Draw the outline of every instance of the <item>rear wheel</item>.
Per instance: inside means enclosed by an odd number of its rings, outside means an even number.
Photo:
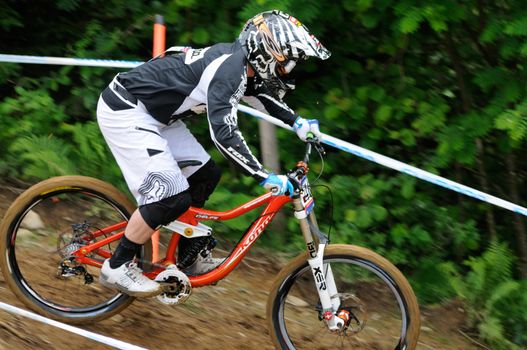
[[[74,323],[107,318],[121,311],[133,301],[132,297],[103,287],[98,283],[99,269],[91,266],[77,264],[70,254],[84,244],[96,242],[118,232],[113,232],[95,237],[98,230],[120,222],[127,221],[135,207],[127,197],[114,187],[100,180],[79,176],[65,176],[48,179],[33,186],[20,195],[9,208],[0,226],[0,264],[4,277],[10,288],[27,307],[45,316],[67,322]],[[150,241],[144,246],[142,260],[149,260],[151,253],[151,245]],[[100,248],[113,253],[118,243],[118,239]],[[93,254],[92,258],[102,262],[105,257]]]
[[[395,266],[379,255],[367,249],[350,245],[330,245],[325,248],[324,259],[324,271],[327,277],[330,266],[334,277],[341,303],[336,313],[343,319],[346,326],[339,331],[330,331],[324,320],[313,275],[307,260],[307,254],[300,255],[287,265],[278,275],[269,295],[267,307],[267,315],[270,333],[276,348],[283,349],[403,349],[410,350],[415,349],[420,329],[420,315],[416,298],[407,280]]]

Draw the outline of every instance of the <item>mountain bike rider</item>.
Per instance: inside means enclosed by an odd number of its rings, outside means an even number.
[[[183,53],[167,51],[163,57],[157,57],[125,73],[118,74],[102,93],[98,103],[97,112],[99,126],[123,174],[128,186],[138,203],[138,208],[132,215],[121,240],[113,256],[105,261],[101,270],[100,283],[135,296],[151,296],[160,293],[160,285],[144,276],[133,260],[142,246],[151,236],[155,229],[176,219],[191,206],[202,207],[218,183],[222,172],[186,127],[181,119],[206,111],[212,140],[223,155],[232,161],[245,173],[252,176],[265,188],[279,196],[293,189],[286,176],[268,172],[252,154],[237,126],[237,105],[242,98],[255,108],[270,114],[293,126],[298,136],[305,141],[307,133],[320,134],[318,120],[307,120],[299,116],[282,101],[283,94],[291,88],[283,79],[294,67],[299,60],[315,57],[326,60],[331,54],[296,18],[275,10],[258,14],[247,22],[235,43],[223,43],[200,49],[186,49]],[[222,260],[212,258],[210,252],[204,257],[198,253],[211,243],[201,238],[188,239],[181,236],[178,255],[178,265],[186,274],[203,274],[215,268]],[[178,161],[198,160],[200,164],[180,168]]]

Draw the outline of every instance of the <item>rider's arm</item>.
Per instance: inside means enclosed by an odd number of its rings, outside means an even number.
[[[252,107],[262,112],[270,115],[279,119],[292,127],[299,115],[288,106],[280,97],[273,93],[262,84],[255,84],[253,79],[249,78],[249,81],[247,85],[247,89],[243,101],[247,103]]]
[[[319,122],[315,119],[305,119],[301,117],[285,104],[280,97],[272,93],[262,84],[254,84],[254,79],[252,82],[249,80],[246,96],[242,99],[254,108],[260,111],[268,114],[281,120],[285,123],[293,127],[298,136],[301,140],[305,141],[310,132],[320,139],[321,135],[319,128]]]
[[[212,140],[223,155],[234,162],[241,169],[246,173],[254,177],[258,181],[260,182],[268,178],[269,174],[263,167],[250,150],[243,137],[241,132],[238,127],[237,118],[237,108],[239,100],[243,96],[246,85],[246,72],[235,65],[229,64],[228,59],[217,70],[214,77],[209,84],[207,96],[207,111],[209,124]]]

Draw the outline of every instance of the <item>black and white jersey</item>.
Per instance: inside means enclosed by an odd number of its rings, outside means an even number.
[[[241,44],[237,41],[229,44],[223,43],[200,49],[187,49],[185,53],[156,58],[137,67],[128,72],[119,74],[117,79],[127,90],[141,101],[152,116],[160,122],[167,124],[206,107],[211,137],[220,152],[236,163],[240,168],[260,181],[269,175],[251,152],[238,128],[237,117],[238,102],[247,94],[251,95],[246,101],[255,108],[273,115],[292,126],[297,116],[279,97],[275,96],[259,84],[253,84],[253,79],[247,79],[247,61]]]

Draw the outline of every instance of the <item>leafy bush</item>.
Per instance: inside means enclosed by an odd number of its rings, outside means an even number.
[[[443,266],[443,272],[450,275],[449,284],[464,302],[468,313],[468,325],[479,332],[480,336],[497,350],[519,349],[527,344],[527,337],[525,332],[527,325],[527,281],[518,281],[513,279],[512,268],[515,257],[504,243],[492,243],[481,257],[471,258],[464,263],[470,269],[465,277],[451,264]]]

